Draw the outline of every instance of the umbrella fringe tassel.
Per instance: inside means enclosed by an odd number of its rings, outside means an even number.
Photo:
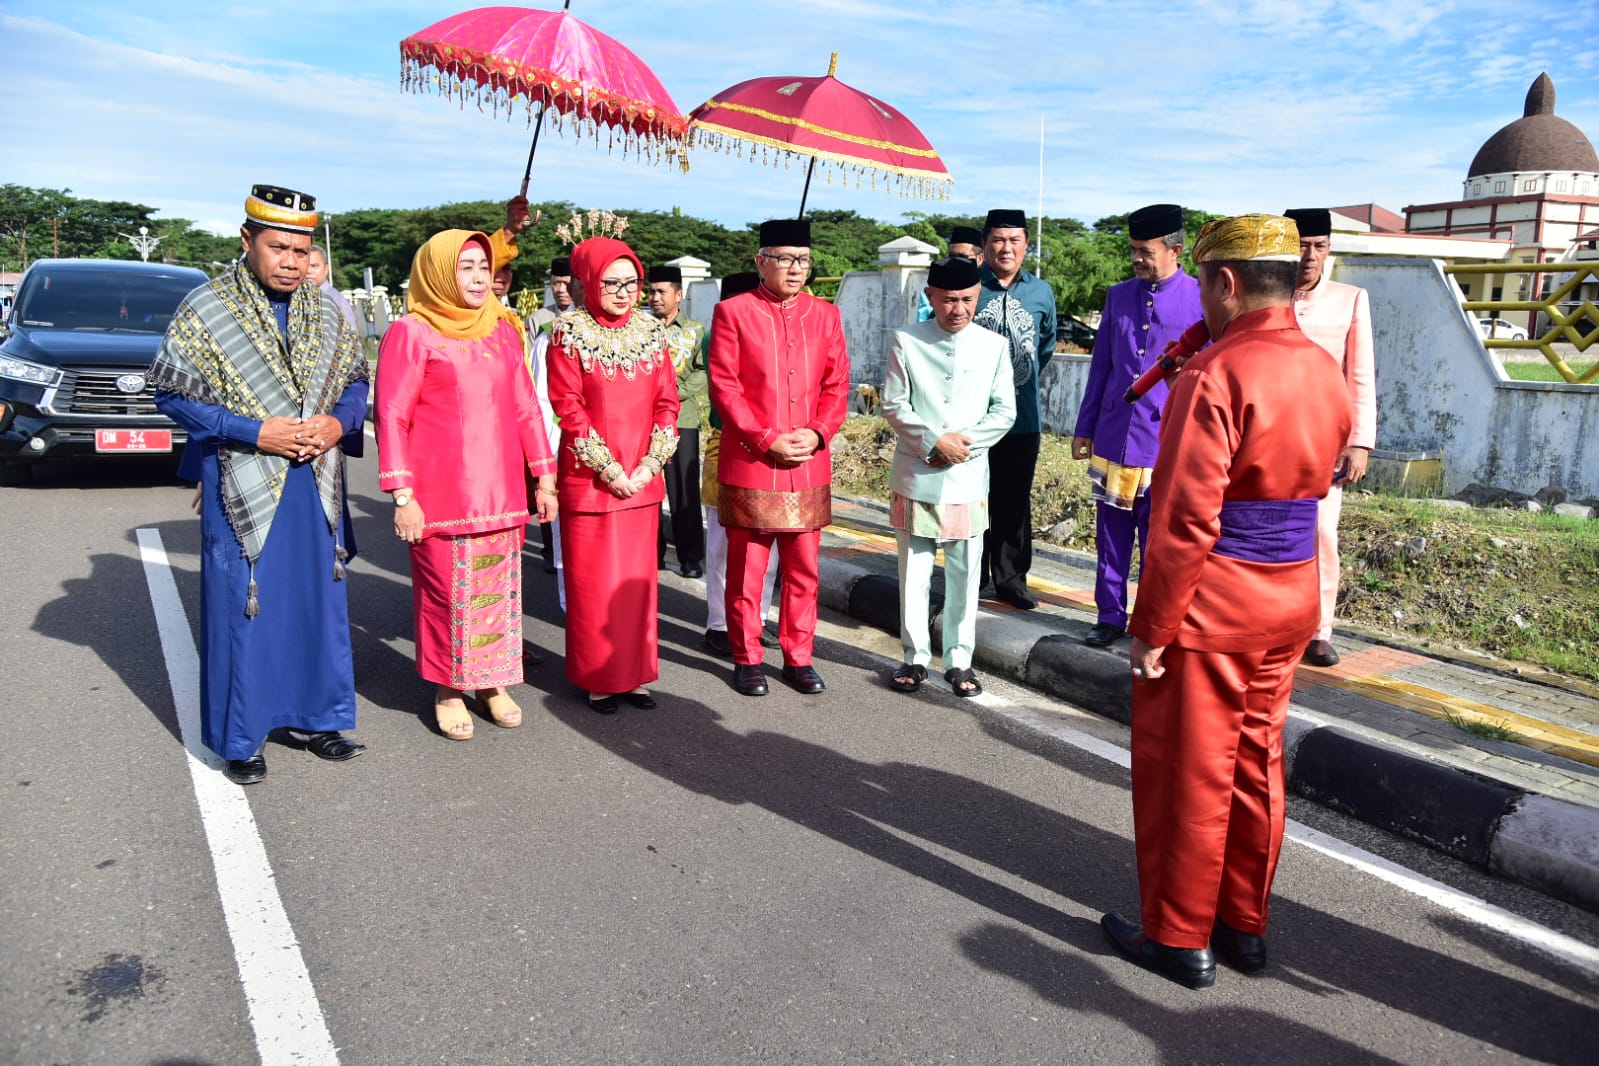
[[[527,129],[541,120],[540,104],[547,102],[542,117],[551,131],[564,140],[569,129],[575,140],[590,139],[625,158],[631,154],[639,161],[654,164],[673,162],[685,173],[690,169],[687,134],[679,136],[636,128],[642,113],[635,108],[606,104],[609,113],[590,108],[580,89],[575,93],[553,93],[541,85],[539,94],[512,93],[507,85],[495,80],[473,81],[407,57],[401,64],[401,90],[421,94],[432,92],[456,103],[462,112],[470,99],[480,113],[511,119],[519,103],[524,105]],[[569,115],[555,100],[563,97],[577,112]]]

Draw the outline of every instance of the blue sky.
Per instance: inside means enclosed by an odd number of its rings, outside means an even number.
[[[830,51],[841,52],[839,77],[905,111],[939,151],[956,180],[944,204],[819,182],[811,206],[850,209],[891,222],[914,210],[980,213],[993,206],[1037,207],[1040,116],[1045,127],[1045,213],[1089,220],[1163,200],[1225,213],[1374,201],[1392,209],[1457,197],[1470,159],[1487,135],[1518,116],[1531,79],[1546,69],[1557,84],[1557,113],[1599,138],[1599,51],[1583,44],[1599,3],[1534,1],[1511,8],[1496,0],[1195,0],[1191,3],[994,1],[963,4],[836,0],[677,3],[574,0],[572,13],[624,42],[654,69],[685,113],[717,91],[749,77],[824,73]],[[2,0],[0,46],[9,92],[0,119],[0,182],[70,189],[82,196],[143,202],[225,233],[235,228],[249,184],[263,181],[311,191],[327,212],[512,196],[527,152],[528,128],[399,88],[398,41],[460,8],[438,3],[290,2],[248,7],[228,3]],[[609,156],[602,147],[545,135],[534,167],[533,199],[569,199],[585,207],[681,210],[732,225],[794,212],[804,174],[699,151],[688,174]]]

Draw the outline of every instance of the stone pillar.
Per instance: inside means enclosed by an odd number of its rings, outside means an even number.
[[[891,351],[893,333],[915,322],[919,296],[926,282],[927,269],[939,249],[906,234],[878,248],[879,279],[881,288],[880,337],[871,363],[852,370],[852,376],[858,381],[880,383]]]
[[[671,260],[667,261],[664,265],[678,267],[682,274],[684,288],[687,289],[693,281],[710,278],[711,274],[709,262],[687,255]]]

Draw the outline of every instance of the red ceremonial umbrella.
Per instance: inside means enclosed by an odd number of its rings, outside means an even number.
[[[835,78],[838,55],[833,53],[826,77],[765,77],[745,81],[715,95],[688,116],[695,140],[734,152],[734,142],[749,142],[778,150],[781,155],[810,157],[799,215],[803,217],[810,181],[818,161],[856,172],[858,186],[861,172],[879,172],[891,175],[903,195],[942,199],[952,178],[930,143],[907,117],[886,103]]]
[[[574,118],[580,136],[586,132],[598,141],[604,126],[609,143],[651,158],[679,158],[686,170],[686,121],[652,71],[627,47],[566,13],[517,7],[487,7],[465,11],[436,23],[401,41],[402,88],[417,92],[436,91],[459,100],[475,99],[481,111],[486,102],[497,115],[503,106],[508,117],[518,104],[524,105],[535,131],[522,184],[525,197],[533,158],[546,113],[554,112],[553,124],[560,127],[563,116]]]

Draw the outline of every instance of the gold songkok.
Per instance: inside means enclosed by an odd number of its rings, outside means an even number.
[[[300,233],[314,233],[319,221],[314,198],[307,194],[268,185],[254,185],[245,203],[246,220],[261,226]]]
[[[1193,258],[1196,263],[1254,261],[1277,262],[1297,262],[1300,258],[1300,237],[1295,222],[1288,217],[1266,214],[1249,214],[1228,218],[1215,219],[1205,223],[1193,248]]]

